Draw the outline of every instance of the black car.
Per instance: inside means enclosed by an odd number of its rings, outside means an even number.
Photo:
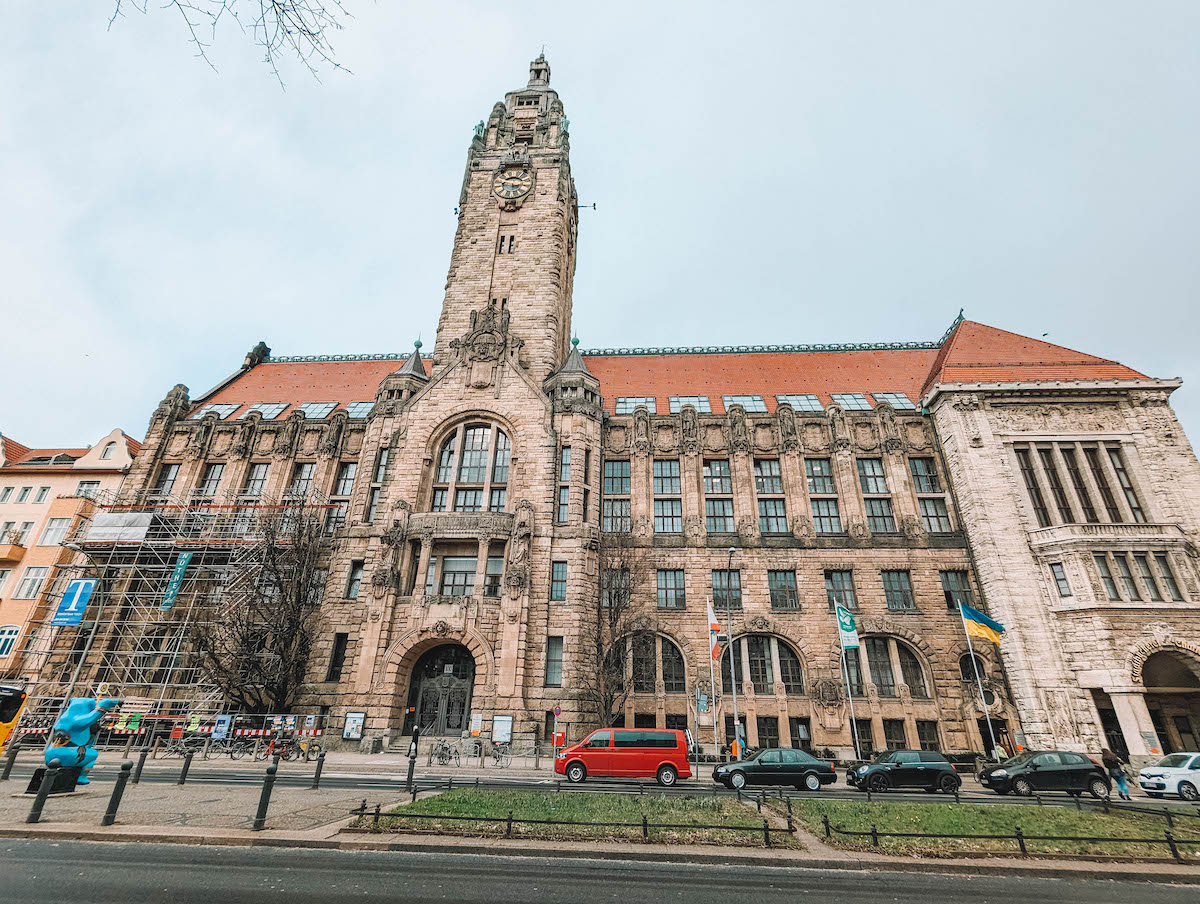
[[[979,773],[980,785],[1003,795],[1012,792],[1019,795],[1030,795],[1046,791],[1064,791],[1073,796],[1079,796],[1085,791],[1098,800],[1110,794],[1111,782],[1102,766],[1084,754],[1058,751],[1026,751],[998,765],[987,767]]]
[[[798,749],[782,748],[767,748],[759,751],[746,758],[717,766],[713,772],[713,780],[728,787],[739,789],[749,785],[789,785],[812,791],[818,790],[824,785],[834,783],[837,777],[833,762],[826,760],[820,760]]]
[[[954,768],[940,752],[924,750],[895,750],[880,754],[870,763],[858,767],[847,772],[847,782],[861,790],[880,792],[895,788],[920,788],[931,793],[940,790],[946,793],[953,793],[962,783]]]

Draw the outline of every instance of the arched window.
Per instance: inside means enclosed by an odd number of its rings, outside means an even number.
[[[928,699],[930,695],[922,666],[919,659],[913,650],[904,643],[897,641],[896,644],[904,682],[908,686],[912,699]]]
[[[664,637],[661,641],[661,659],[664,688],[666,693],[677,693],[681,694],[686,692],[686,685],[684,659],[680,650],[674,643]]]
[[[632,693],[637,694],[656,694],[657,683],[661,680],[665,694],[681,694],[686,692],[686,670],[681,650],[668,638],[645,630],[626,638],[621,649],[626,658],[627,667],[621,674],[632,676]],[[610,659],[618,652],[615,648],[610,654]]]
[[[755,695],[775,695],[775,680],[782,681],[788,696],[801,696],[804,692],[801,662],[797,654],[783,641],[771,635],[747,635],[733,641],[733,657],[737,664],[737,693],[744,693],[746,679],[753,683]],[[729,694],[732,690],[729,649],[725,648],[721,657],[722,685],[724,691]]]
[[[104,460],[111,459],[117,444],[114,442],[108,442],[103,449],[100,458]]]
[[[987,678],[986,666],[984,660],[977,655],[967,653],[962,655],[959,661],[960,673],[962,680],[968,682],[976,682],[978,673],[979,678]]]
[[[459,427],[443,444],[438,454],[429,510],[466,512],[501,511],[506,510],[511,444],[509,437],[495,425],[471,423]]]
[[[5,625],[0,627],[0,657],[7,657],[13,650],[20,632],[20,627],[16,625]]]
[[[919,657],[912,648],[902,641],[890,636],[872,636],[863,639],[862,643],[870,678],[881,698],[894,698],[899,695],[894,664],[899,663],[901,680],[908,686],[912,699],[930,699],[929,684]]]

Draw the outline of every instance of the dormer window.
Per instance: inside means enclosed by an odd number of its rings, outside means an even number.
[[[116,442],[108,442],[102,451],[100,457],[103,460],[108,460],[112,458],[116,446]]]
[[[516,107],[538,107],[540,103],[540,96],[536,95],[529,95],[527,96],[521,96],[516,99]]]

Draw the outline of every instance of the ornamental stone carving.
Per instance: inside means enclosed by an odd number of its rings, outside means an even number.
[[[339,456],[340,452],[348,417],[345,411],[336,411],[323,429],[318,447],[318,454],[326,458]]]
[[[698,455],[701,451],[700,426],[696,409],[690,405],[685,405],[682,409],[680,415],[680,444],[682,452],[687,455]]]
[[[1146,391],[1136,391],[1128,393],[1131,404],[1141,407],[1166,407],[1169,403],[1169,395],[1166,391],[1156,390],[1150,390]]]
[[[784,451],[798,451],[800,447],[800,441],[795,412],[790,405],[785,403],[778,406],[776,412],[779,435],[779,447]]]
[[[745,409],[739,405],[734,405],[729,408],[727,419],[728,443],[730,450],[734,452],[749,453],[752,449]]]
[[[903,536],[910,541],[919,542],[927,539],[927,535],[923,525],[918,517],[914,515],[903,515],[900,521],[900,526]]]
[[[772,624],[768,619],[761,615],[752,615],[747,621],[747,626],[751,631],[761,633],[769,633],[773,632],[773,628]]]
[[[826,677],[817,679],[813,684],[811,691],[813,699],[821,706],[827,708],[833,708],[840,707],[845,699],[842,683],[831,678]]]
[[[201,418],[201,420],[192,427],[187,447],[184,454],[186,459],[195,460],[204,457],[211,436],[217,421],[215,413],[209,412]]]
[[[273,456],[277,459],[286,459],[293,455],[298,442],[304,419],[303,413],[297,410],[287,417],[284,423],[276,428],[274,441]]]
[[[856,541],[861,542],[869,540],[870,534],[863,520],[856,516],[849,519],[848,532],[849,537]]]
[[[837,451],[845,451],[851,448],[851,440],[843,409],[837,405],[832,405],[827,409],[833,448]]]
[[[792,521],[792,533],[799,540],[806,543],[813,541],[815,538],[815,530],[811,518],[806,514],[801,513],[793,516]]]
[[[980,410],[982,407],[982,403],[978,395],[971,393],[967,393],[956,396],[952,404],[953,408],[961,412],[971,412]]]
[[[894,408],[885,401],[877,403],[876,410],[879,422],[883,450],[887,452],[895,452],[904,449],[904,441],[899,428]]]
[[[452,340],[450,346],[453,352],[466,363],[468,368],[467,386],[478,389],[487,388],[494,384],[496,367],[506,354],[514,358],[518,357],[524,341],[509,333],[510,311],[497,309],[491,302],[482,309],[470,312],[471,328],[463,338]]]
[[[229,455],[234,459],[246,458],[254,447],[257,429],[261,416],[256,412],[252,412],[244,418],[239,420],[235,426]]]
[[[648,410],[644,406],[640,406],[634,410],[633,423],[633,448],[639,455],[645,455],[650,453],[652,446],[650,436],[650,423]]]

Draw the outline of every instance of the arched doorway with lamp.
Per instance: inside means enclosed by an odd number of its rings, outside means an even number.
[[[410,736],[415,726],[420,726],[422,736],[442,736],[459,737],[469,726],[476,668],[474,658],[468,647],[455,643],[444,643],[427,650],[414,664],[410,678],[403,733]]]

